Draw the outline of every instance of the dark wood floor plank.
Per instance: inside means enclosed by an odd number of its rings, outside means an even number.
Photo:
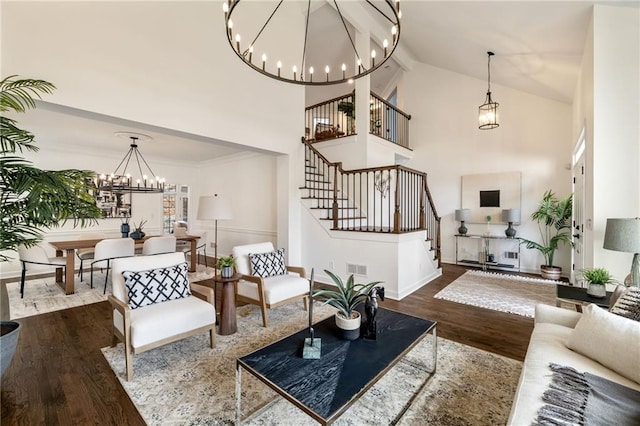
[[[144,425],[143,421],[99,349],[111,343],[112,311],[107,301],[70,309],[19,319],[23,326],[17,350],[13,360],[2,379],[0,392],[2,413],[1,425],[67,425],[71,424],[132,425]],[[468,269],[444,264],[442,276],[401,301],[385,300],[381,306],[425,318],[438,321],[438,336],[519,360],[524,358],[533,325],[532,319],[432,298],[436,293],[464,273]]]

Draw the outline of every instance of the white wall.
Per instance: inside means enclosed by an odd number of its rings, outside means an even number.
[[[593,211],[593,265],[607,267],[617,279],[623,280],[630,270],[632,255],[602,249],[606,218],[640,216],[640,53],[639,45],[640,35],[640,9],[633,8],[595,5],[593,19],[593,144],[587,146],[592,171]]]
[[[232,246],[264,241],[276,242],[277,228],[276,205],[276,156],[260,154],[239,154],[204,163],[198,167],[198,179],[200,183],[200,194],[205,195],[217,194],[229,200],[232,206],[233,220],[218,221],[218,254],[231,254]],[[202,230],[206,230],[208,242],[214,242],[214,221],[199,221],[194,213],[194,226]],[[198,198],[194,197],[191,202],[197,213]],[[213,257],[213,248],[209,254]]]
[[[404,89],[399,93],[404,109],[412,115],[410,126],[410,145],[413,150],[413,159],[406,166],[427,172],[429,185],[439,214],[442,218],[442,261],[451,262],[455,261],[455,234],[460,223],[453,221],[453,211],[461,206],[461,176],[469,174],[520,171],[522,175],[522,224],[517,227],[518,236],[539,240],[538,227],[528,218],[548,188],[562,197],[571,193],[571,173],[568,168],[571,160],[571,105],[565,104],[494,84],[492,90],[495,100],[500,103],[500,127],[492,130],[479,130],[477,126],[477,109],[484,99],[487,82],[423,64],[416,63],[412,71],[405,73],[399,87]],[[524,271],[537,272],[543,259],[537,251],[522,249],[522,267]],[[570,250],[562,247],[555,262],[568,274]],[[486,233],[486,225],[469,225],[469,233]],[[503,234],[506,227],[502,225],[491,225],[491,233]],[[499,67],[499,53],[493,66]]]
[[[304,91],[302,87],[281,83],[269,78],[260,78],[232,52],[224,35],[224,24],[221,1],[167,2],[162,1],[126,2],[27,2],[2,2],[2,62],[4,75],[16,74],[43,79],[54,83],[58,89],[48,100],[54,103],[172,129],[280,152],[288,152],[304,133],[304,122],[291,122],[304,107]],[[251,125],[243,125],[243,119],[250,111],[261,111],[252,115]]]

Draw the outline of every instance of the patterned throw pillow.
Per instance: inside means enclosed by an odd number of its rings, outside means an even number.
[[[284,248],[271,252],[255,254],[249,254],[252,268],[252,275],[259,276],[265,278],[267,277],[286,274],[286,269],[284,255]]]
[[[640,321],[640,288],[634,287],[629,287],[624,292],[617,300],[614,305],[610,308],[610,312],[636,321]]]
[[[191,295],[188,279],[187,270],[187,263],[185,262],[173,266],[142,271],[125,271],[122,273],[125,280],[130,308],[135,309],[157,303],[183,298]]]

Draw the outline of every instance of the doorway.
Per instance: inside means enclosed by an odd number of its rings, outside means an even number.
[[[573,166],[572,172],[573,178],[573,205],[572,236],[573,245],[572,257],[571,282],[575,285],[579,285],[579,272],[585,267],[584,262],[584,220],[585,202],[584,198],[585,176],[585,154],[586,148],[585,127],[583,126],[575,148],[572,160]]]

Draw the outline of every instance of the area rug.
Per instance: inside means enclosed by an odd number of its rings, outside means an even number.
[[[147,424],[154,425],[226,425],[235,423],[235,359],[305,327],[307,315],[300,304],[290,304],[269,310],[269,328],[261,327],[260,310],[254,306],[244,306],[238,309],[238,333],[228,336],[217,336],[217,348],[210,349],[206,334],[199,335],[134,356],[134,378],[129,382],[124,379],[125,367],[123,346],[102,348],[102,352]],[[417,396],[399,424],[406,425],[424,424],[443,425],[493,425],[506,423],[522,366],[520,362],[450,341],[438,338],[438,358],[437,371]],[[408,354],[336,421],[334,425],[376,425],[389,424],[415,392],[427,376],[426,370],[431,359],[431,340],[431,335]],[[244,372],[242,384],[244,405],[257,406],[275,400],[247,423],[255,425],[312,425],[317,423],[285,400],[279,398],[263,384]],[[317,321],[335,313],[335,309],[315,303],[314,312]]]
[[[469,270],[434,296],[436,298],[498,311],[510,313],[533,318],[535,305],[539,303],[555,306],[557,281],[473,270]]]
[[[54,276],[37,279],[30,279],[25,282],[25,293],[24,298],[20,298],[20,281],[6,284],[9,301],[10,319],[16,319],[103,301],[107,299],[107,295],[103,294],[106,274],[94,271],[94,286],[92,290],[89,285],[90,273],[84,272],[82,281],[76,276],[74,287],[74,294],[66,295],[61,287],[56,284]],[[199,265],[196,272],[189,273],[189,281],[194,282],[214,277],[214,269]],[[107,287],[107,294],[111,293],[111,283]]]

